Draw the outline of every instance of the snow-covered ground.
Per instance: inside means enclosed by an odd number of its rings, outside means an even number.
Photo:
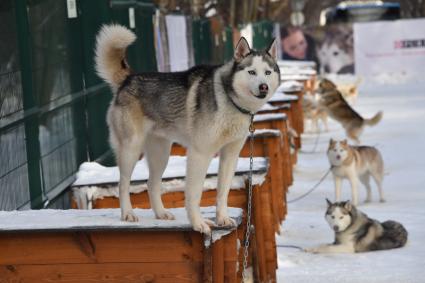
[[[387,282],[396,283],[425,282],[425,103],[425,85],[362,86],[357,103],[354,107],[365,117],[370,117],[380,110],[384,110],[384,118],[377,126],[366,128],[361,138],[363,144],[376,146],[382,152],[386,167],[384,185],[387,203],[379,203],[376,188],[373,183],[373,203],[362,204],[358,207],[371,217],[381,221],[391,219],[401,222],[409,232],[409,241],[403,249],[355,254],[310,254],[293,248],[279,247],[278,252],[279,261],[278,282],[292,283],[297,282],[308,283],[321,282]],[[296,245],[304,248],[332,242],[333,234],[324,218],[326,205],[325,198],[334,199],[333,179],[329,175],[324,182],[311,194],[302,200],[289,204],[287,220],[282,225],[282,235],[277,237],[277,245]],[[330,138],[344,138],[344,132],[337,123],[333,122],[330,125],[330,132],[320,134],[316,152],[310,153],[314,147],[317,135],[308,133],[303,135],[303,151],[299,155],[299,160],[295,170],[295,181],[288,195],[288,200],[294,199],[309,190],[323,175],[329,167],[325,152]],[[350,199],[351,192],[348,182],[343,183],[343,198]],[[366,198],[366,190],[360,185],[359,189],[361,202]]]

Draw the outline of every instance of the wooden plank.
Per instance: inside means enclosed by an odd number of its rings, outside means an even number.
[[[185,207],[185,201],[184,192],[170,192],[162,195],[162,199],[165,207],[170,208]],[[228,205],[231,207],[239,207],[244,208],[246,203],[245,189],[241,189],[239,190],[231,190],[229,194]],[[131,194],[131,201],[134,208],[150,208],[148,194],[147,191],[136,194]],[[115,197],[104,197],[106,198],[96,200],[92,207],[96,209],[105,208],[119,208],[119,199]],[[202,197],[201,202],[201,206],[212,206],[216,204],[216,190],[211,190],[207,191],[204,191]]]
[[[238,234],[237,230],[232,233],[224,237],[224,282],[229,283],[237,283],[237,269],[238,255],[237,244],[238,238]]]
[[[88,243],[82,244],[80,235],[73,233],[0,233],[0,244],[2,248],[0,260],[0,264],[25,264],[84,263],[133,262],[173,262],[200,261],[202,257],[202,237],[199,233],[193,232],[124,232],[93,232],[87,233]]]
[[[88,283],[104,282],[113,283],[128,283],[153,282],[157,283],[194,282],[201,282],[200,271],[202,269],[200,263],[186,262],[162,262],[160,263],[105,263],[83,264],[59,264],[45,265],[41,264],[23,265],[0,265],[0,283],[10,283],[15,282],[26,283],[45,282]]]
[[[212,251],[212,268],[213,282],[216,283],[223,283],[224,281],[224,239],[220,239],[213,244]]]
[[[265,241],[264,234],[264,225],[267,225],[267,223],[263,223],[262,210],[263,205],[261,201],[261,188],[258,186],[254,186],[253,191],[253,222],[255,226],[256,251],[256,261],[258,262],[259,278],[261,282],[266,282],[267,275],[266,268],[266,264],[265,249],[264,245]]]

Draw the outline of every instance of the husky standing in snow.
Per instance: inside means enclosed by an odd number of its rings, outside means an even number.
[[[350,253],[392,249],[402,247],[407,243],[408,233],[401,223],[390,220],[381,223],[378,221],[370,218],[364,213],[356,209],[349,201],[332,203],[326,199],[328,205],[325,216],[328,223],[335,233],[335,240],[333,244],[322,245],[318,247],[304,249],[308,252],[317,253]]]
[[[203,184],[209,164],[215,153],[220,151],[216,225],[235,225],[234,221],[227,214],[227,198],[239,153],[247,137],[251,114],[259,110],[274,93],[280,83],[280,72],[276,63],[277,47],[274,41],[266,51],[253,51],[242,37],[235,48],[234,59],[226,64],[218,66],[198,66],[183,72],[167,73],[133,73],[125,58],[126,48],[136,40],[135,35],[125,27],[117,25],[107,25],[102,27],[97,37],[96,54],[96,71],[112,88],[114,96],[108,111],[107,118],[110,134],[110,141],[115,154],[120,173],[119,194],[122,220],[133,222],[139,220],[132,209],[129,192],[130,176],[141,153],[145,153],[149,169],[148,192],[151,205],[157,218],[162,219],[174,219],[173,215],[164,208],[161,198],[161,178],[167,164],[172,143],[177,142],[187,147],[187,162],[185,198],[188,216],[194,230],[209,234],[212,223],[202,218],[200,211],[200,203]]]
[[[358,179],[364,185],[367,191],[367,197],[365,202],[371,202],[372,196],[370,182],[370,176],[372,176],[376,183],[378,188],[381,202],[385,201],[383,193],[382,185],[384,174],[384,163],[380,153],[376,148],[368,146],[349,146],[347,140],[339,141],[335,141],[331,138],[327,152],[328,159],[332,167],[331,168],[334,177],[335,187],[335,197],[336,201],[339,201],[341,197],[341,188],[343,179],[348,179],[351,185],[352,195],[352,200],[354,205],[358,205]]]
[[[375,116],[370,119],[366,119],[360,116],[347,102],[334,83],[327,79],[323,79],[319,84],[318,92],[320,95],[320,103],[327,111],[330,117],[341,123],[346,132],[347,136],[358,144],[360,143],[359,138],[365,125],[373,126],[380,122],[382,118],[382,112],[378,112]]]

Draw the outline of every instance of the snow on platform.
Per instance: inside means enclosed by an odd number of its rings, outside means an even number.
[[[268,114],[256,114],[253,121],[255,122],[259,122],[275,120],[285,120],[287,119],[287,115],[283,113],[272,113]]]
[[[381,221],[392,219],[400,222],[408,229],[409,239],[405,248],[392,250],[353,254],[310,254],[293,248],[279,247],[278,252],[279,261],[278,282],[291,283],[334,283],[384,282],[399,283],[414,283],[425,282],[425,129],[425,85],[411,84],[412,85],[362,86],[357,104],[353,107],[364,117],[372,117],[379,109],[384,111],[383,120],[374,127],[366,127],[361,139],[363,144],[375,146],[381,151],[385,164],[384,192],[387,202],[379,204],[376,186],[372,182],[373,203],[362,204],[358,207],[371,217]],[[303,199],[288,205],[288,215],[282,226],[282,235],[277,237],[277,245],[296,245],[303,248],[333,242],[333,234],[324,218],[326,206],[325,198],[334,199],[334,186],[331,175],[311,194]],[[330,137],[339,139],[344,138],[344,132],[339,124],[332,122],[330,126],[330,132],[320,134],[316,153],[310,153],[315,146],[317,135],[307,133],[303,135],[303,144],[294,173],[294,185],[289,189],[288,200],[294,199],[312,188],[328,169],[329,165],[325,154]],[[343,182],[343,199],[350,199],[351,191],[348,182]],[[360,201],[366,198],[366,190],[359,184]]]
[[[182,230],[192,231],[192,227],[187,217],[185,208],[174,208],[168,210],[175,215],[176,220],[162,220],[156,219],[152,209],[134,209],[135,214],[139,216],[140,222],[126,222],[120,220],[120,209],[73,210],[58,210],[50,209],[17,211],[0,211],[0,234],[3,232],[18,232],[35,231],[39,232],[58,231],[77,231],[100,230],[136,230],[157,231],[161,230],[165,231]],[[229,216],[233,218],[238,225],[241,224],[243,211],[239,208],[228,208]],[[209,207],[201,207],[201,212],[204,218],[215,220],[216,206]],[[230,231],[234,229],[227,229]],[[226,230],[226,228],[221,229]]]
[[[119,180],[119,172],[118,167],[106,167],[94,162],[86,162],[81,165],[77,174],[77,179],[72,186],[81,186],[105,184],[116,184]],[[186,164],[187,156],[171,156],[167,166],[163,175],[163,179],[167,179],[184,178],[186,174]],[[141,181],[139,182],[147,181],[149,174],[147,163],[145,159],[138,161],[132,174],[131,181]],[[260,157],[254,157],[253,169],[255,173],[265,173],[268,166],[267,159]],[[237,163],[236,174],[240,175],[245,174],[249,171],[249,158],[239,158]],[[217,175],[218,173],[219,158],[213,158],[208,169],[207,175]]]
[[[270,102],[291,102],[299,100],[297,95],[286,94],[282,92],[279,92],[279,90],[267,101]]]

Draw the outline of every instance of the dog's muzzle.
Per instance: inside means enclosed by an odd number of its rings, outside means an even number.
[[[259,95],[255,97],[262,99],[266,97],[268,93],[268,85],[263,83],[259,85]]]

